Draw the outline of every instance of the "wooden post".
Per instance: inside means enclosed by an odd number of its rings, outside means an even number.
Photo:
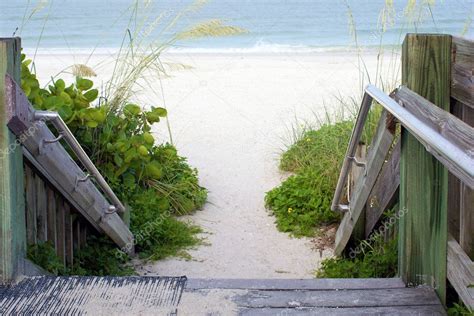
[[[410,285],[428,284],[434,287],[441,300],[445,303],[446,287],[447,227],[448,172],[446,168],[440,163],[406,130],[402,128],[401,143],[400,182],[400,208],[404,211],[405,215],[401,217],[399,229],[399,273],[406,283]],[[402,49],[402,83],[412,90],[443,109],[449,111],[450,103],[451,35],[433,35],[407,34]]]
[[[24,257],[26,249],[25,211],[23,161],[21,147],[14,145],[16,140],[15,136],[11,133],[7,127],[8,114],[5,99],[5,74],[9,74],[15,81],[20,82],[21,60],[20,49],[21,51],[21,43],[19,38],[0,38],[0,283],[9,283],[13,281],[17,274],[21,272],[21,263]]]

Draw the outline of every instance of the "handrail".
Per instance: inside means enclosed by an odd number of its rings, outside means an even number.
[[[474,159],[451,142],[438,132],[403,107],[381,90],[374,86],[369,84],[366,88],[362,102],[343,163],[330,210],[345,212],[349,211],[349,205],[340,204],[340,200],[343,189],[348,176],[348,172],[356,150],[356,146],[359,140],[373,100],[376,101],[389,112],[413,135],[426,147],[429,152],[433,154],[438,158],[443,157],[443,159],[439,162],[448,167],[453,174],[464,173],[474,180]],[[474,183],[465,183],[471,187]]]
[[[107,213],[112,213],[116,211],[122,214],[125,210],[125,208],[101,174],[72,133],[66,124],[57,112],[36,110],[34,113],[34,120],[41,120],[50,121],[60,133],[60,136],[53,140],[44,140],[44,142],[53,142],[58,141],[62,138],[64,138],[88,172],[91,174],[87,175],[85,179],[76,179],[76,185],[80,182],[85,181],[90,177],[94,177],[97,183],[113,204],[108,209]]]

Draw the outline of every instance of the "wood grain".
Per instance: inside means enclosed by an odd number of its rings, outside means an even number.
[[[443,304],[445,302],[446,286],[447,205],[448,171],[439,161],[426,151],[425,146],[406,130],[402,127],[401,144],[400,177],[400,208],[406,212],[399,222],[399,268],[400,274],[406,283],[412,285],[423,284],[434,287]],[[450,105],[451,49],[451,35],[437,35],[407,34],[402,47],[402,84],[413,91],[442,109],[449,112]],[[421,111],[417,117],[421,118],[423,111],[417,106],[414,110]],[[431,106],[429,112],[434,114],[433,110]]]

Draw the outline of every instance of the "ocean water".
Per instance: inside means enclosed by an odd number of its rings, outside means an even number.
[[[367,47],[400,45],[406,32],[421,32],[446,33],[474,38],[472,23],[474,0],[435,0],[434,5],[420,7],[419,4],[428,0],[417,0],[418,5],[410,15],[405,14],[408,0],[393,0],[394,4],[385,31],[381,31],[381,13],[386,5],[384,0],[212,0],[197,10],[189,10],[183,13],[195,1],[187,0],[161,0],[138,1],[136,5],[134,0],[51,0],[47,1],[15,0],[0,0],[0,36],[21,35],[25,49],[53,50],[62,51],[100,49],[113,50],[121,46],[122,42],[137,41],[162,43],[170,39],[174,34],[206,20],[221,19],[227,24],[237,26],[248,31],[244,34],[228,37],[185,40],[174,43],[169,49],[174,51],[221,52],[231,51],[246,52],[270,52],[293,51],[305,52],[347,49],[355,44],[349,21],[354,21],[358,44]],[[168,27],[175,17],[181,14],[174,27]]]

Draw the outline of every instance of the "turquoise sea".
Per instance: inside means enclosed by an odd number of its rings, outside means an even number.
[[[43,48],[63,50],[78,49],[112,49],[120,47],[125,34],[126,41],[137,40],[141,34],[127,35],[127,29],[131,31],[141,28],[146,33],[145,40],[166,41],[172,34],[205,20],[222,19],[225,23],[247,29],[247,33],[231,37],[181,41],[172,46],[171,50],[188,51],[243,51],[256,52],[301,51],[305,52],[331,50],[345,48],[355,44],[349,26],[351,19],[355,25],[358,43],[363,46],[398,45],[406,32],[424,32],[447,33],[469,37],[474,36],[472,23],[474,0],[427,0],[409,1],[418,5],[407,15],[408,0],[393,0],[393,10],[385,10],[388,22],[385,31],[381,31],[382,10],[387,2],[383,0],[212,0],[198,10],[190,10],[181,16],[174,28],[166,29],[171,21],[195,1],[181,0],[134,1],[130,0],[48,0],[39,1],[17,0],[0,0],[0,36],[20,35],[26,49]],[[154,22],[160,14],[161,20]],[[428,2],[433,4],[421,6]]]

